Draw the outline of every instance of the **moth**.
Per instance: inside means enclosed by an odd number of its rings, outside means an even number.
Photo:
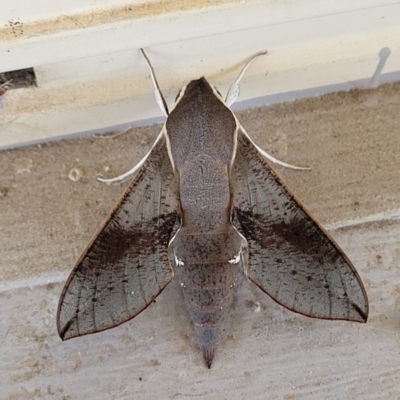
[[[194,326],[195,340],[203,355],[206,365],[210,368],[223,334],[223,330],[235,291],[235,284],[241,271],[266,294],[287,309],[314,318],[366,322],[368,315],[368,298],[362,282],[354,266],[338,245],[276,174],[267,160],[287,165],[274,159],[255,145],[230,109],[239,94],[239,84],[250,62],[263,52],[252,57],[228,92],[226,99],[203,77],[188,83],[178,94],[173,112],[169,112],[147,55],[141,50],[149,66],[158,104],[167,117],[162,130],[148,154],[129,172],[108,182],[134,177],[127,189],[87,246],[67,280],[58,305],[57,326],[60,337],[64,340],[113,328],[133,318],[145,309],[174,278],[179,281],[188,313]]]

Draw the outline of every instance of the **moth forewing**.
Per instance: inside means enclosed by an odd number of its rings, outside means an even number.
[[[179,204],[177,183],[174,175],[167,148],[165,135],[161,135],[133,180],[89,244],[71,273],[60,297],[57,316],[58,331],[62,339],[67,339],[112,328],[132,318],[145,309],[172,279],[172,270],[168,261],[168,246],[178,215]]]
[[[304,206],[278,176],[244,132],[238,131],[238,146],[233,171],[234,190],[232,196],[235,216],[233,220],[239,230],[247,240],[249,257],[245,272],[253,282],[280,304],[291,310],[311,317],[329,319],[340,319],[365,322],[368,316],[368,302],[366,292],[358,273],[348,258],[333,239],[310,214]]]

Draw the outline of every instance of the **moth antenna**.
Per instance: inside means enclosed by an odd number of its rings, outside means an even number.
[[[137,172],[143,165],[150,154],[155,145],[156,145],[164,134],[164,129],[163,129],[158,136],[155,142],[152,147],[144,157],[132,168],[128,171],[114,178],[107,179],[102,177],[102,176],[97,177],[97,180],[103,183],[109,184],[113,184],[122,183],[127,181],[134,176]]]
[[[102,176],[97,177],[97,180],[103,183],[110,184],[122,183],[129,180],[129,179],[133,177],[142,166],[151,152],[151,148],[150,151],[132,168],[128,171],[116,177],[108,179],[101,177]]]
[[[267,50],[260,52],[253,55],[243,68],[235,82],[233,83],[228,92],[226,98],[225,103],[229,106],[231,106],[237,99],[239,95],[240,91],[240,82],[242,79],[248,68],[253,61],[258,57],[267,54]]]
[[[266,158],[272,162],[276,164],[280,165],[284,167],[296,170],[311,170],[311,168],[309,167],[303,167],[297,166],[290,164],[286,163],[275,158],[269,154],[259,147],[260,146],[255,145],[255,146],[260,153]]]
[[[164,115],[168,117],[169,113],[167,104],[163,95],[160,89],[156,78],[155,73],[150,61],[147,56],[144,50],[142,48],[140,49],[148,65],[150,70],[150,74],[154,89],[154,93],[156,101]]]
[[[311,170],[311,168],[309,167],[302,167],[289,164],[279,160],[275,158],[266,152],[255,143],[254,142],[247,133],[244,128],[240,125],[240,127],[242,131],[254,146],[261,154],[263,157],[269,160],[274,163],[282,166],[288,168],[296,170]]]
[[[109,184],[113,184],[122,183],[128,181],[139,169],[144,163],[149,153],[140,161],[130,170],[116,177],[108,179],[104,178],[100,176],[97,177],[97,180],[103,183]]]

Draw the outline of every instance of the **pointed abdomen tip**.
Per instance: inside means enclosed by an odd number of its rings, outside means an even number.
[[[216,351],[217,348],[215,346],[211,346],[203,345],[204,346],[200,346],[207,368],[211,369],[212,364]]]

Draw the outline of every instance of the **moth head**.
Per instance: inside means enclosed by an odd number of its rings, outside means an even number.
[[[210,94],[215,96],[224,102],[223,98],[221,94],[215,86],[211,84],[203,76],[199,79],[190,81],[188,84],[180,89],[175,98],[175,108],[180,101],[184,98],[187,100],[191,98],[195,97],[201,93],[204,95]]]

